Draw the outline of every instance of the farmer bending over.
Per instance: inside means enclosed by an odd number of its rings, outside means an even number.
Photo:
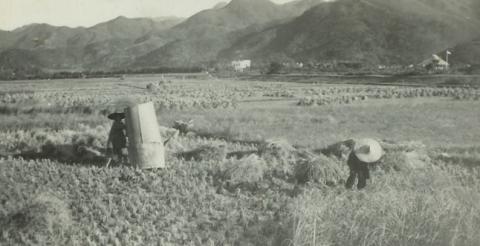
[[[125,117],[125,113],[115,113],[108,115],[108,118],[114,121],[111,128],[108,139],[107,144],[107,155],[113,155],[113,161],[122,163],[127,161],[127,152],[126,145],[127,141],[126,136],[126,129],[125,125],[122,121]]]
[[[382,148],[378,142],[372,139],[363,139],[359,140],[356,140],[352,151],[349,156],[347,163],[349,167],[350,171],[350,175],[346,183],[346,188],[351,190],[357,177],[358,181],[357,187],[359,190],[365,188],[367,183],[367,179],[370,179],[370,174],[368,166],[369,164],[373,164],[377,162],[382,158],[383,152]]]

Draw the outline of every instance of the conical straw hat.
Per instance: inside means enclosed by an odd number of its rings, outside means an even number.
[[[120,119],[124,119],[126,117],[125,114],[126,113],[122,113],[116,112],[117,113],[113,113],[107,116],[109,119],[113,120]]]
[[[359,160],[366,163],[371,163],[376,162],[382,158],[384,152],[379,142],[373,139],[358,139],[360,140],[355,140],[354,150],[354,153]]]

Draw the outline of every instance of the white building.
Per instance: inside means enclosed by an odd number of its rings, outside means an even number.
[[[250,68],[251,66],[251,60],[236,60],[231,62],[231,66],[233,67],[235,71],[240,72],[244,72],[244,70]]]
[[[439,71],[444,71],[449,69],[449,63],[437,55],[433,54],[432,57],[420,63],[421,66],[425,68],[428,68]]]

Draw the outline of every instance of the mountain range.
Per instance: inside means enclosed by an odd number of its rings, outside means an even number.
[[[227,3],[223,1],[210,9],[202,11],[186,19],[173,17],[155,18],[131,18],[121,17],[87,28],[58,27],[45,24],[33,24],[10,31],[0,31],[0,72],[39,69],[46,71],[59,71],[106,70],[199,66],[228,62],[237,59],[251,59],[255,62],[286,61],[320,62],[343,61],[354,61],[372,65],[381,64],[416,64],[435,53],[449,49],[453,50],[452,61],[459,64],[480,64],[480,0],[338,0],[334,1],[314,0],[299,0],[283,4],[276,4],[266,0],[233,0]]]

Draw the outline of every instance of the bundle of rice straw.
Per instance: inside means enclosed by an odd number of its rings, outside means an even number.
[[[177,154],[177,156],[186,160],[205,161],[205,160],[216,161],[222,161],[226,159],[227,152],[226,150],[226,146],[224,145],[203,145],[193,150],[180,153]]]
[[[229,183],[236,186],[241,185],[249,185],[256,184],[262,180],[265,172],[267,168],[267,165],[265,161],[256,155],[254,154],[247,157],[237,160],[230,160],[226,165],[226,169],[224,173],[224,176]]]
[[[174,122],[173,128],[178,130],[181,134],[185,134],[189,132],[193,127],[193,120],[191,120],[187,122],[180,120],[178,120]]]
[[[16,243],[12,242],[14,244],[24,242],[22,236],[23,235],[27,235],[32,236],[30,243],[51,245],[49,241],[66,234],[73,223],[68,205],[57,197],[49,193],[43,193],[39,195],[26,206],[16,213],[11,215],[3,222],[0,221],[0,233],[9,234]]]
[[[347,160],[349,155],[352,150],[354,145],[354,141],[353,139],[349,139],[349,140],[344,141],[333,144],[321,150],[322,153],[327,156],[333,156],[340,160],[346,161]]]
[[[335,185],[342,182],[347,175],[348,171],[345,165],[342,165],[338,162],[321,154],[320,155],[314,154],[308,151],[302,151],[299,155],[299,159],[297,164],[295,167],[295,176],[296,180],[300,183],[312,182],[319,183],[331,186]]]
[[[421,169],[425,169],[431,166],[431,159],[428,153],[427,148],[423,143],[415,141],[405,142],[397,142],[399,143],[383,141],[382,144],[386,152],[385,156],[382,160],[380,167],[386,171],[411,171]]]
[[[264,142],[259,148],[259,152],[260,156],[264,159],[269,167],[269,171],[275,176],[279,176],[283,177],[293,174],[293,168],[296,162],[297,158],[297,152],[296,148],[292,146],[289,142],[284,139],[269,139]]]

